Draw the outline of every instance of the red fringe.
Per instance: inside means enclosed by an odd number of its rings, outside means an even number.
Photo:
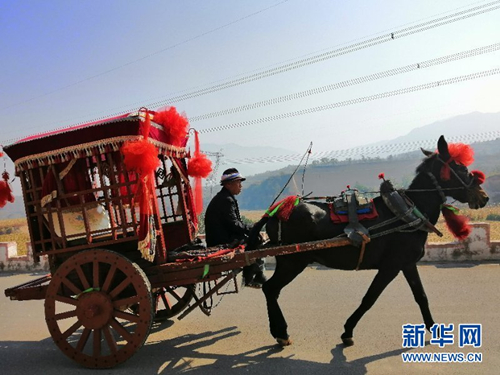
[[[277,206],[281,204],[276,215],[277,218],[282,221],[288,221],[289,218],[295,207],[295,203],[297,199],[297,196],[289,196],[277,202],[274,205],[269,208],[264,216],[269,216],[268,212],[269,213],[270,213],[275,210]]]
[[[443,206],[441,210],[443,215],[445,219],[446,225],[449,230],[457,239],[462,240],[469,236],[471,232],[471,228],[468,217],[464,215],[459,215],[444,206]]]
[[[291,214],[295,207],[295,203],[297,198],[296,196],[290,196],[286,198],[285,197],[283,204],[280,208],[277,214],[278,218],[279,219],[283,221],[288,221],[288,218],[289,220]]]

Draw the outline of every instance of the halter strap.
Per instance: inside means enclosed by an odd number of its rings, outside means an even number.
[[[435,177],[431,172],[427,172],[427,174],[430,178],[435,187],[439,194],[443,203],[445,203],[447,199],[442,188]]]

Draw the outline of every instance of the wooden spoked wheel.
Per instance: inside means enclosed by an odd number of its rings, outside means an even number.
[[[86,367],[95,368],[110,368],[130,358],[144,343],[149,333],[153,319],[152,298],[150,283],[141,269],[125,257],[117,253],[106,250],[88,250],[72,256],[63,263],[52,276],[45,299],[45,315],[50,334],[58,347],[69,357]]]
[[[192,299],[195,292],[195,284],[185,286],[175,287],[167,286],[169,287],[159,288],[153,292],[156,305],[155,312],[156,310],[155,321],[161,321],[169,319],[177,315],[187,307]]]

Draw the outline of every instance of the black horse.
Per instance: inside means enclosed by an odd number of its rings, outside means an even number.
[[[344,326],[345,331],[341,336],[343,343],[348,346],[353,345],[353,331],[362,316],[371,308],[388,284],[402,271],[420,308],[427,329],[431,328],[434,323],[416,264],[424,254],[424,246],[429,232],[421,230],[409,232],[396,231],[373,239],[367,244],[365,253],[358,269],[377,269],[378,271],[359,307],[347,320]],[[415,177],[405,194],[412,200],[419,211],[425,215],[432,224],[436,223],[440,214],[440,208],[448,196],[463,203],[468,203],[470,208],[477,209],[486,206],[488,197],[473,174],[469,173],[468,169],[454,160],[450,155],[447,143],[442,135],[438,142],[438,152],[434,153],[422,150],[427,157],[417,169]],[[277,257],[274,275],[262,286],[266,299],[271,333],[281,346],[292,344],[286,329],[287,324],[278,303],[279,292],[310,264],[315,262],[331,268],[346,270],[353,270],[357,268],[361,249],[352,245],[330,249],[296,253]],[[332,238],[344,234],[345,224],[335,225],[331,222],[327,203],[312,202],[299,204],[293,211],[288,221],[282,221],[279,229],[278,220],[274,217],[268,219],[266,229],[271,243],[291,244]],[[368,228],[395,216],[384,203],[380,196],[373,200],[380,217],[374,220],[362,222]],[[253,233],[257,233],[267,221],[262,220],[255,225]],[[449,178],[441,178],[443,168],[448,168]],[[394,228],[403,224],[400,222],[389,225]]]

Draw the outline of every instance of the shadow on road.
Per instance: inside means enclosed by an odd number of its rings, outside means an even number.
[[[345,348],[340,344],[331,350],[332,360],[328,363],[320,363],[306,360],[294,359],[294,354],[286,354],[292,350],[275,345],[253,348],[243,352],[223,354],[215,353],[216,349],[210,350],[220,341],[240,334],[236,327],[230,327],[217,331],[207,331],[200,334],[188,334],[168,340],[149,343],[143,347],[129,360],[113,369],[103,370],[103,374],[134,374],[138,371],[142,374],[170,374],[199,373],[205,375],[231,373],[260,374],[264,373],[317,374],[335,373],[346,374],[367,374],[367,365],[394,356],[398,356],[409,349],[400,349],[348,361],[344,352]],[[68,370],[73,374],[89,374],[93,370],[86,369],[68,359],[56,347],[51,338],[36,342],[18,342],[8,341],[0,342],[0,347],[3,369],[9,369],[3,374],[25,374],[27,369],[36,368],[38,373],[53,374]]]

